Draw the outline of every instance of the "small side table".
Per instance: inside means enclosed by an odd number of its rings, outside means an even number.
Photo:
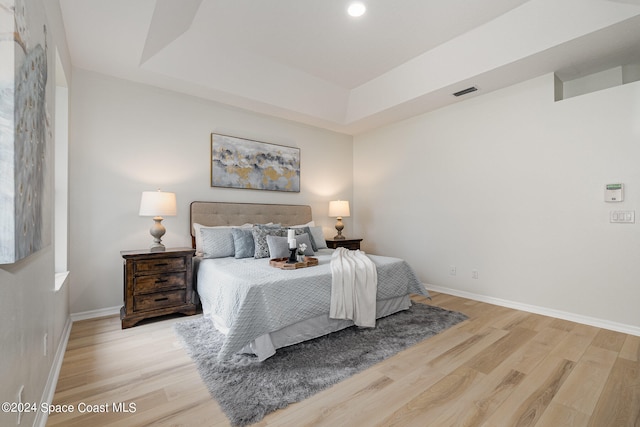
[[[364,239],[344,239],[338,240],[330,239],[326,239],[327,247],[333,249],[337,249],[335,248],[341,247],[352,250],[360,250],[360,242]]]
[[[124,303],[120,313],[121,321],[123,329],[135,326],[139,321],[152,317],[175,313],[191,315],[196,313],[196,305],[192,303],[192,260],[195,250],[190,248],[174,248],[159,252],[151,252],[144,250],[121,251],[121,255],[124,259]]]

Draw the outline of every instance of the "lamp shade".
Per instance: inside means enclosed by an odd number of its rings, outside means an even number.
[[[176,216],[176,198],[175,193],[159,191],[146,191],[142,193],[139,214],[141,216]]]
[[[329,208],[329,217],[350,217],[349,201],[343,201],[339,200],[337,201],[330,201]]]

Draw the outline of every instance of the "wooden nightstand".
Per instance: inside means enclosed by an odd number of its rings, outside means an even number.
[[[360,242],[364,239],[341,239],[343,240],[326,239],[327,247],[333,249],[335,249],[339,247],[343,247],[352,250],[360,250]]]
[[[196,305],[192,303],[193,290],[192,279],[192,260],[195,250],[190,248],[174,248],[161,252],[151,252],[144,250],[121,251],[121,255],[124,259],[124,305],[121,309],[120,314],[123,329],[131,327],[143,319],[174,313],[179,313],[191,315],[196,313]]]

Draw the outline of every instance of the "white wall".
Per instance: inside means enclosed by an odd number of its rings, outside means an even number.
[[[326,227],[326,236],[331,236],[334,220],[327,217],[329,200],[336,198],[352,200],[352,179],[353,150],[351,137],[291,122],[251,113],[204,100],[125,81],[74,68],[72,83],[70,141],[70,239],[71,313],[79,313],[122,305],[123,287],[121,250],[148,248],[153,241],[148,231],[153,222],[151,218],[138,216],[141,192],[158,188],[176,193],[178,204],[178,216],[164,219],[167,232],[162,241],[167,247],[190,246],[189,221],[189,202],[194,201],[219,201],[298,204],[312,205],[315,222]],[[301,148],[301,193],[214,188],[210,187],[210,136],[212,132],[221,133]]]
[[[354,210],[356,230],[364,238],[363,247],[371,252],[406,258],[424,282],[444,288],[622,324],[640,328],[640,285],[640,217],[635,224],[609,224],[609,212],[615,209],[634,210],[640,215],[640,83],[632,83],[554,103],[554,75],[548,75],[355,137],[354,143]],[[604,185],[619,182],[626,183],[626,200],[620,204],[608,204],[603,201]],[[457,276],[449,275],[449,266],[457,266]],[[479,279],[471,279],[473,269],[478,269]]]

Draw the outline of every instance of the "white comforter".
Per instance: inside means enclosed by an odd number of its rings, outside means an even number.
[[[219,360],[227,359],[260,336],[276,331],[300,321],[329,314],[332,284],[330,262],[333,250],[323,249],[315,254],[319,261],[319,266],[290,270],[283,270],[269,266],[269,259],[238,259],[230,258],[204,259],[199,261],[196,288],[202,302],[204,315],[213,319],[225,329],[226,339],[218,355]],[[402,259],[369,255],[376,267],[378,280],[376,300],[380,302],[412,293],[428,296],[427,291],[406,262]]]
[[[353,320],[354,324],[361,327],[375,327],[376,315],[377,273],[375,264],[369,259],[365,253],[359,250],[353,251],[343,248],[337,248],[333,254],[330,265],[332,276],[332,283],[330,307],[330,318]]]

